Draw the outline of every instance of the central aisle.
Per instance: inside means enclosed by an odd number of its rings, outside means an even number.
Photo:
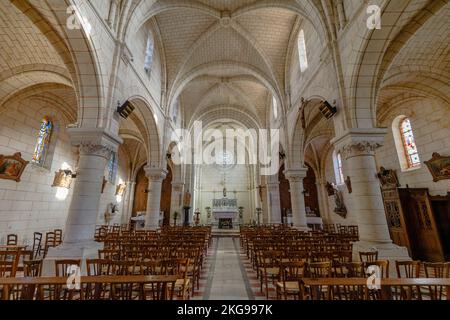
[[[214,238],[213,249],[214,250],[208,275],[208,278],[203,298],[205,300],[253,300],[254,298],[242,260],[240,258],[239,249],[239,240],[231,237],[219,237]]]

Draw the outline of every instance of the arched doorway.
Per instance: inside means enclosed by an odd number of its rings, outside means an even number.
[[[172,170],[170,166],[168,164],[167,169],[168,172],[166,177],[163,181],[162,184],[160,208],[161,211],[164,212],[164,216],[163,225],[169,225],[170,223],[170,213],[171,205],[172,183]]]
[[[306,213],[307,215],[312,214],[316,215],[316,216],[320,217],[319,203],[318,198],[318,192],[316,182],[316,176],[314,171],[309,164],[306,163],[307,169],[308,167],[307,176],[303,180],[304,191],[305,207]]]
[[[288,212],[292,212],[291,200],[290,189],[290,185],[284,174],[285,169],[285,165],[284,164],[280,167],[278,176],[279,180],[280,207],[281,209],[282,221],[283,223],[287,223],[287,218]]]
[[[132,214],[133,217],[137,216],[139,212],[146,212],[147,206],[147,197],[148,179],[145,173],[144,167],[143,165],[137,174],[135,190]]]

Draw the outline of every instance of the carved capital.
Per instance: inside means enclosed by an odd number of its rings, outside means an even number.
[[[106,159],[110,159],[111,153],[114,151],[112,147],[108,145],[103,145],[88,143],[81,143],[79,147],[80,149],[80,154],[85,155],[89,155],[102,157]]]
[[[67,131],[70,137],[72,144],[80,147],[80,153],[86,155],[95,155],[109,159],[112,152],[117,152],[119,146],[123,141],[121,138],[114,134],[107,132],[103,129],[99,128],[68,128]]]
[[[339,151],[340,151],[344,159],[347,159],[352,157],[368,155],[374,155],[376,150],[377,149],[382,146],[382,144],[378,142],[372,141],[359,141],[361,142],[356,142],[348,144],[342,146]]]
[[[292,183],[296,183],[303,182],[303,180],[307,175],[307,168],[303,168],[299,169],[293,169],[284,171],[285,177]]]
[[[172,187],[174,191],[178,192],[182,192],[184,186],[184,182],[183,182],[176,181],[172,182]]]
[[[356,129],[352,129],[348,131],[341,136],[332,140],[331,143],[335,146],[335,150],[341,153],[342,156],[345,160],[352,157],[363,156],[373,156],[376,150],[383,145],[384,137],[387,132],[387,128],[358,128]]]
[[[148,166],[144,167],[145,172],[148,179],[153,182],[159,182],[165,179],[167,175],[167,170],[159,168],[149,167],[151,166]]]

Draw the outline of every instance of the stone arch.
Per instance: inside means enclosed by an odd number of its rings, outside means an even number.
[[[356,59],[358,67],[354,71],[351,81],[350,104],[349,117],[347,125],[351,127],[374,127],[376,123],[375,117],[376,101],[381,84],[388,69],[395,57],[407,42],[421,26],[445,5],[447,1],[432,1],[422,8],[407,11],[409,2],[405,3],[400,9],[397,2],[389,1],[385,1],[382,10],[382,14],[381,21],[384,21],[384,25],[381,30],[371,30],[365,29],[360,49],[361,54]]]
[[[138,96],[133,96],[127,99],[136,109],[129,118],[137,125],[144,140],[147,152],[149,166],[157,168],[162,164],[161,152],[161,134],[159,133],[159,129],[155,113],[145,99],[145,98]]]
[[[104,122],[104,107],[103,102],[104,94],[101,83],[100,74],[101,74],[96,53],[93,39],[89,36],[83,28],[76,30],[66,30],[67,16],[67,8],[73,6],[78,9],[80,13],[86,16],[88,10],[87,5],[75,0],[65,0],[41,3],[33,7],[29,2],[23,1],[11,1],[48,39],[56,51],[61,57],[69,71],[78,99],[78,121],[80,126],[93,127],[103,126]]]

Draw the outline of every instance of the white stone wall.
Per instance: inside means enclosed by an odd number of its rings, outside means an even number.
[[[77,156],[76,149],[72,148],[65,130],[66,121],[58,111],[44,103],[27,99],[21,103],[10,105],[8,111],[3,113],[0,118],[0,154],[9,155],[20,152],[25,160],[30,161],[34,150],[41,119],[46,115],[51,117],[56,125],[52,143],[57,142],[50,169],[36,167],[30,164],[26,168],[19,183],[9,180],[0,180],[0,243],[5,242],[7,234],[12,233],[18,234],[21,243],[27,240],[32,241],[33,231],[44,232],[64,227],[72,194],[72,188],[64,202],[56,199],[56,188],[51,187],[54,177],[54,173],[59,170],[64,162],[75,168]]]
[[[32,240],[34,232],[46,232],[58,228],[64,229],[70,203],[72,196],[72,192],[76,179],[72,183],[72,187],[64,200],[57,200],[56,195],[57,189],[51,186],[56,172],[65,163],[75,170],[77,165],[78,153],[77,148],[71,146],[65,127],[70,123],[59,110],[48,103],[30,98],[17,103],[10,104],[8,112],[3,112],[0,117],[0,154],[11,155],[20,151],[24,160],[31,161],[41,120],[45,116],[49,116],[55,124],[54,134],[51,142],[55,147],[50,168],[40,168],[30,163],[26,168],[19,183],[9,180],[0,179],[0,243],[5,243],[7,234],[14,233],[18,235],[20,244]],[[104,223],[104,214],[107,204],[115,201],[115,191],[118,179],[127,180],[127,165],[122,154],[119,163],[116,185],[108,183],[102,196],[98,219],[98,223]],[[119,213],[111,223],[120,223],[121,215],[124,211],[121,204],[119,207]]]
[[[202,223],[206,223],[206,214],[205,207],[212,207],[212,201],[214,198],[221,199],[223,196],[223,186],[222,182],[223,176],[214,165],[206,165],[201,167],[201,189],[196,196],[196,207],[192,209],[194,210],[198,208],[202,213]],[[244,222],[249,223],[251,216],[251,196],[249,190],[248,191],[249,181],[248,171],[245,165],[236,165],[233,169],[227,171],[226,178],[227,197],[234,200],[235,196],[234,191],[238,192],[236,194],[238,205],[244,207]]]
[[[392,169],[396,170],[401,186],[405,188],[407,184],[412,188],[429,188],[432,195],[446,195],[450,190],[450,180],[442,180],[434,183],[432,177],[427,167],[423,162],[431,159],[433,152],[437,152],[444,156],[450,155],[450,128],[448,120],[450,116],[450,111],[449,106],[430,99],[421,99],[403,103],[392,110],[383,120],[381,125],[390,129],[385,139],[384,146],[377,151],[376,158],[378,167],[382,166],[388,169]],[[404,115],[410,118],[422,164],[421,168],[416,170],[402,172],[397,152],[395,152],[395,144],[392,131],[392,122],[398,115]]]

